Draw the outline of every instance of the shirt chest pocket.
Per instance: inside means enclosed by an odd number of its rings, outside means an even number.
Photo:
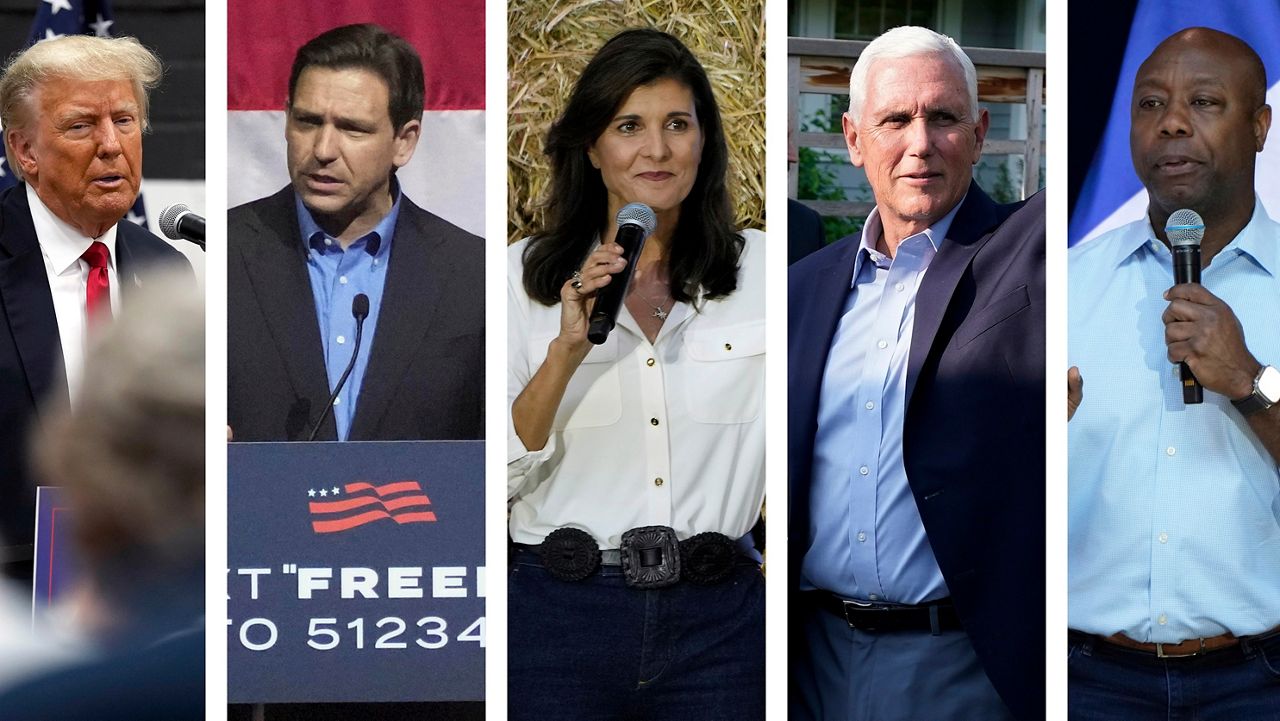
[[[684,396],[690,418],[697,422],[726,424],[751,422],[759,416],[763,402],[765,345],[764,322],[758,321],[719,328],[689,329],[684,337],[688,360],[684,365]]]
[[[620,420],[622,411],[621,400],[621,388],[617,364],[618,346],[615,334],[611,334],[606,343],[593,348],[576,370],[568,385],[553,422],[553,427],[556,431],[612,425]],[[530,350],[531,357],[545,357],[552,336],[532,342]]]

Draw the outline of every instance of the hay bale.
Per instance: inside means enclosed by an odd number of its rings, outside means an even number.
[[[613,35],[626,28],[652,27],[679,37],[698,58],[708,73],[720,109],[730,155],[729,186],[740,226],[764,228],[765,94],[764,21],[762,0],[584,0],[548,3],[544,0],[511,0],[508,4],[508,104],[508,242],[513,242],[543,227],[544,216],[542,206],[550,181],[550,166],[543,150],[546,132],[563,109],[573,85],[593,54]]]

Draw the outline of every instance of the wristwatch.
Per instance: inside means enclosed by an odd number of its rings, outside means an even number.
[[[1258,412],[1265,410],[1280,402],[1280,371],[1271,366],[1264,366],[1253,380],[1253,392],[1248,396],[1242,399],[1232,401],[1233,405],[1246,417]]]

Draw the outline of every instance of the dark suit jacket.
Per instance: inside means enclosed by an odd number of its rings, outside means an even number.
[[[0,193],[0,524],[5,542],[14,546],[11,552],[21,554],[32,541],[34,514],[34,487],[27,462],[27,449],[34,421],[39,417],[41,407],[66,408],[67,392],[58,326],[45,267],[28,204],[25,185],[20,184]],[[117,224],[116,267],[123,302],[151,266],[162,265],[191,269],[184,256],[171,245],[130,221]]]
[[[483,241],[422,209],[402,196],[378,324],[359,352],[370,355],[350,435],[351,440],[454,440],[483,438],[484,302]],[[330,394],[312,292],[292,189],[288,187],[271,196],[230,210],[228,220],[228,420],[236,441],[304,441],[321,415]],[[336,440],[336,424],[329,413],[316,439]]]
[[[821,215],[802,203],[793,199],[788,199],[788,265],[793,264],[802,258],[825,246],[825,230]]]
[[[906,385],[903,461],[928,538],[963,624],[990,680],[1014,714],[1021,719],[1044,718],[1045,508],[1045,325],[1044,296],[1045,215],[1043,192],[1018,205],[995,205],[974,183],[918,290]],[[790,589],[798,589],[801,562],[807,549],[809,522],[808,496],[820,387],[830,346],[849,287],[859,235],[844,239],[803,260],[789,270],[789,375]],[[804,637],[792,630],[793,642]]]

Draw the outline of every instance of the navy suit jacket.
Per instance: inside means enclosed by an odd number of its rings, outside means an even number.
[[[927,535],[963,625],[991,682],[1014,714],[1021,719],[1044,718],[1045,510],[1045,322],[1044,299],[1045,216],[1043,192],[1020,204],[997,206],[973,183],[918,291],[907,375],[903,456],[907,474]],[[809,489],[820,387],[830,346],[849,289],[860,236],[854,234],[800,261],[789,269],[789,589],[798,593],[799,574],[809,537]],[[792,644],[804,637],[792,629]]]
[[[483,438],[484,305],[483,240],[418,207],[402,195],[378,324],[359,352],[370,354],[349,440],[466,440]],[[330,392],[304,246],[298,224],[293,189],[288,186],[276,194],[230,210],[228,220],[228,420],[236,441],[305,441],[326,406]],[[330,412],[316,440],[336,440],[336,425]]]
[[[29,557],[33,534],[35,500],[27,449],[34,423],[44,408],[66,408],[68,401],[59,332],[46,270],[28,204],[25,185],[19,184],[0,193],[0,530],[5,542],[11,546],[5,556]],[[116,266],[122,300],[127,303],[131,290],[150,269],[161,265],[191,270],[184,256],[169,244],[132,222],[122,221],[117,225]]]

